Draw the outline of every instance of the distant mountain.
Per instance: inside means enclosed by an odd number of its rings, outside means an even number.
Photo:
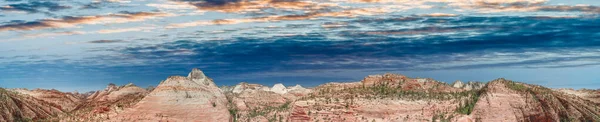
[[[243,82],[233,86],[217,87],[213,81],[198,69],[194,69],[188,76],[171,76],[152,89],[144,89],[131,84],[120,86],[109,84],[106,89],[90,93],[65,93],[54,90],[0,89],[1,121],[165,121],[185,122],[190,121],[208,121],[223,122],[232,121],[257,122],[288,121],[292,122],[325,121],[370,121],[386,122],[393,121],[415,121],[498,122],[529,121],[533,122],[548,121],[575,121],[600,122],[600,90],[551,89],[541,86],[511,81],[501,78],[486,83],[480,82],[464,82],[459,81],[449,84],[426,78],[412,78],[397,74],[370,75],[358,82],[328,83],[312,88],[305,88],[299,85],[289,86],[278,84],[271,87]]]

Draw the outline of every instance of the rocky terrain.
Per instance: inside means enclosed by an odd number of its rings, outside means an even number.
[[[127,109],[122,113],[115,115],[111,121],[192,121],[202,121],[223,122],[230,121],[231,117],[227,108],[227,98],[211,79],[205,76],[203,72],[195,68],[187,77],[179,76],[172,76],[162,82],[150,93],[135,105],[133,108]]]
[[[215,83],[200,70],[195,69],[186,76],[172,76],[163,81],[155,88],[144,89],[131,84],[120,86],[109,84],[106,89],[88,93],[71,93],[54,90],[0,89],[0,121],[162,121],[185,122],[189,121],[250,122],[317,122],[341,121],[356,122],[436,121],[443,122],[453,121],[460,122],[554,122],[573,121],[600,122],[600,90],[551,89],[541,86],[516,82],[500,78],[486,83],[480,82],[463,82],[459,81],[449,84],[426,78],[412,78],[397,74],[369,75],[359,82],[326,83],[313,88],[305,88],[299,85],[291,86],[276,84],[272,87],[243,82],[237,85],[217,87]]]

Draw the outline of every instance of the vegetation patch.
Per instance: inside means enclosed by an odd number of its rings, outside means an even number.
[[[480,96],[482,93],[482,91],[468,91],[469,97],[463,101],[461,101],[457,109],[456,110],[457,113],[468,115],[472,113],[475,106],[478,101]]]
[[[432,122],[451,122],[451,120],[455,117],[452,115],[447,116],[444,114],[437,114],[439,115],[434,115],[432,118]]]
[[[522,84],[514,82],[510,82],[506,83],[506,86],[511,89],[516,91],[520,91],[522,92],[528,90],[528,87],[527,87]]]
[[[231,116],[232,116],[232,120],[233,122],[237,122],[238,114],[238,109],[236,108],[232,108],[234,107],[228,109],[228,110]]]
[[[289,101],[288,101],[287,102],[279,106],[274,107],[272,106],[268,106],[264,108],[260,109],[261,108],[256,108],[251,110],[248,115],[249,118],[253,118],[259,116],[264,116],[269,113],[274,112],[279,112],[288,110],[290,109],[289,105],[292,103]]]
[[[360,87],[344,89],[335,94],[348,93],[354,96],[359,97],[370,99],[387,98],[396,98],[401,99],[399,98],[410,100],[450,100],[460,98],[469,97],[472,93],[477,91],[452,92],[446,92],[424,91],[420,91],[404,90],[398,87],[393,87],[384,84],[378,85],[366,87]]]

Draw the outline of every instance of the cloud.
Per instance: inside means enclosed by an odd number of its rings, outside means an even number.
[[[364,15],[372,15],[380,13],[384,13],[388,11],[387,9],[375,8],[363,8],[359,9],[346,10],[333,12],[319,12],[302,14],[292,15],[277,15],[262,17],[249,18],[237,19],[222,19],[206,21],[207,20],[191,22],[183,23],[177,23],[168,25],[166,28],[181,28],[198,26],[217,25],[225,25],[234,24],[247,23],[262,22],[285,21],[305,20],[312,19],[320,17],[354,17]]]
[[[66,31],[62,32],[56,32],[44,33],[28,34],[23,35],[24,38],[30,38],[47,37],[59,36],[70,35],[76,35],[85,34],[85,32],[79,31]]]
[[[132,1],[118,0],[95,0],[89,3],[84,4],[79,8],[82,9],[93,9],[110,8],[116,8],[123,7],[122,3],[129,3]]]
[[[341,0],[341,1],[354,3],[389,3],[397,5],[409,5],[403,7],[415,8],[419,8],[418,6],[425,8],[424,6],[453,7],[453,9],[461,11],[468,10],[478,12],[487,13],[510,12],[534,12],[541,11],[564,12],[581,12],[596,13],[600,13],[600,8],[596,6],[584,5],[549,5],[547,0],[423,0],[419,1],[399,0],[353,0],[347,1]],[[445,6],[441,6],[431,3],[444,3]],[[432,8],[434,7],[427,7]]]
[[[225,74],[229,71],[244,72],[284,72],[304,70],[316,71],[323,70],[376,70],[380,69],[397,70],[459,69],[501,67],[540,68],[554,68],[560,66],[572,67],[586,65],[594,65],[598,63],[589,63],[600,60],[597,49],[600,45],[599,35],[595,34],[600,28],[595,26],[598,19],[562,18],[550,18],[541,22],[535,17],[475,17],[465,16],[457,18],[434,18],[419,16],[404,17],[383,19],[376,17],[340,22],[344,25],[360,25],[359,28],[340,28],[347,31],[336,31],[337,28],[328,28],[332,30],[318,30],[310,31],[313,26],[299,27],[294,30],[306,30],[305,34],[298,34],[290,36],[273,36],[259,37],[237,36],[223,39],[213,40],[186,38],[173,42],[167,42],[160,44],[112,49],[118,52],[120,57],[113,58],[135,59],[143,64],[154,66],[164,64],[170,67],[203,66],[208,70]],[[390,25],[412,25],[419,22],[423,27],[415,27],[404,29],[399,29],[395,26],[387,26],[383,28],[376,22],[381,22]],[[175,55],[175,53],[185,49],[185,55]],[[440,20],[446,21],[443,26],[439,25]],[[371,30],[362,28],[376,28],[379,30]],[[266,33],[272,33],[268,30],[262,30]],[[230,23],[226,21],[219,23]]]
[[[123,42],[123,40],[96,40],[88,42],[91,43],[102,44],[107,43],[114,43]]]
[[[322,3],[309,1],[291,0],[171,0],[177,2],[182,2],[187,3],[196,7],[201,10],[214,11],[234,13],[245,12],[253,12],[260,11],[264,9],[281,9],[302,10],[306,10],[311,11],[328,8],[328,7],[337,6],[334,4]]]
[[[431,27],[427,27],[411,29],[394,30],[372,31],[365,32],[364,34],[381,35],[413,35],[430,34],[451,33],[466,31],[473,31],[484,30],[484,29],[489,31],[494,30],[498,27],[495,27],[489,26],[489,28],[483,28],[475,26],[457,27],[441,27],[433,26]]]
[[[57,3],[49,1],[30,1],[27,3],[9,4],[5,6],[0,7],[0,10],[7,11],[18,11],[30,13],[42,13],[51,14],[51,12],[67,9],[72,8],[69,6],[61,5]],[[47,11],[43,10],[41,9],[47,9]]]
[[[429,14],[425,14],[420,16],[431,17],[454,17],[459,16],[455,14],[441,13],[433,13]]]
[[[107,29],[99,30],[98,33],[105,34],[115,33],[130,32],[135,31],[139,31],[152,30],[157,28],[154,27],[135,27],[131,28],[127,28],[111,29]]]
[[[583,12],[596,13],[596,14],[600,13],[600,7],[596,6],[583,5],[571,6],[561,5],[559,6],[544,6],[537,9],[537,10],[542,11],[546,11],[563,12]]]
[[[17,22],[1,25],[0,26],[0,32],[5,31],[21,31],[36,30],[54,28],[64,28],[73,27],[78,25],[89,24],[100,24],[121,23],[125,23],[129,22],[142,21],[148,19],[152,19],[158,17],[170,16],[172,15],[167,13],[153,12],[120,12],[122,13],[104,15],[88,16],[67,16],[57,19],[43,19],[35,21],[25,22]]]
[[[196,7],[192,5],[178,2],[169,2],[160,4],[155,3],[151,3],[145,5],[147,6],[154,7],[161,9],[195,9]]]

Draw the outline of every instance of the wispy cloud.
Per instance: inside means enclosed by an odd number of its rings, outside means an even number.
[[[363,8],[361,9],[356,9],[339,11],[331,12],[319,12],[302,14],[294,15],[277,15],[262,17],[249,18],[239,19],[224,19],[205,21],[206,20],[184,23],[177,23],[168,25],[166,28],[181,28],[197,26],[218,25],[235,24],[246,23],[263,22],[284,21],[307,20],[316,18],[321,17],[354,17],[364,15],[370,15],[379,14],[387,12],[387,9],[377,8]]]
[[[283,70],[307,70],[372,69],[382,68],[387,70],[391,67],[400,70],[455,69],[502,67],[541,68],[554,68],[558,66],[567,66],[596,65],[594,61],[600,60],[597,49],[600,45],[595,34],[598,29],[589,25],[598,19],[591,20],[572,18],[554,18],[541,23],[534,17],[467,17],[439,18],[450,22],[444,26],[434,26],[440,23],[436,20],[424,21],[433,18],[426,16],[414,16],[392,19],[388,21],[375,18],[370,22],[385,21],[389,24],[398,24],[410,22],[418,22],[429,26],[418,28],[404,29],[370,30],[352,29],[348,31],[319,32],[320,30],[303,35],[285,36],[274,36],[261,38],[239,37],[234,37],[230,39],[209,41],[177,41],[154,45],[116,49],[129,58],[151,61],[146,63],[156,65],[163,61],[178,64],[203,59],[197,64],[193,63],[188,65],[202,65],[211,70],[218,70],[224,67],[242,72],[253,72]],[[353,25],[360,23],[364,26],[370,24],[364,21],[346,21],[343,25]],[[189,51],[189,55],[170,55],[182,49]],[[330,38],[329,33],[343,38]],[[252,67],[252,69],[239,69],[235,67]],[[488,22],[482,25],[479,21]],[[470,34],[478,31],[480,34]],[[579,24],[566,24],[574,22]],[[395,35],[407,35],[399,37]]]
[[[141,21],[158,17],[170,16],[171,14],[166,13],[154,12],[120,12],[122,13],[104,15],[88,16],[68,16],[57,19],[44,19],[35,21],[25,22],[18,22],[0,25],[0,31],[19,31],[36,30],[54,28],[63,28],[74,27],[78,25],[89,24],[100,24],[121,23],[125,23],[130,22]]]
[[[0,9],[0,10],[7,11],[15,11],[31,13],[39,13],[52,14],[52,12],[71,8],[71,6],[61,5],[55,2],[49,1],[30,1],[26,3],[9,4],[5,6],[1,6]]]
[[[260,11],[264,9],[284,9],[301,10],[305,10],[312,11],[322,9],[333,6],[337,6],[334,4],[322,3],[318,2],[295,0],[172,0],[174,1],[187,3],[196,7],[202,10],[214,11],[227,12],[245,12]]]
[[[91,43],[95,43],[99,44],[108,43],[114,43],[123,42],[123,40],[95,40],[93,41],[88,42]]]
[[[115,33],[130,32],[136,32],[150,30],[156,29],[156,27],[133,27],[131,28],[125,28],[111,29],[107,29],[99,30],[98,33],[105,34]]]
[[[77,31],[65,31],[61,32],[46,32],[42,33],[28,34],[23,35],[24,38],[31,38],[48,37],[58,36],[73,35],[77,35],[84,34],[87,32]]]

